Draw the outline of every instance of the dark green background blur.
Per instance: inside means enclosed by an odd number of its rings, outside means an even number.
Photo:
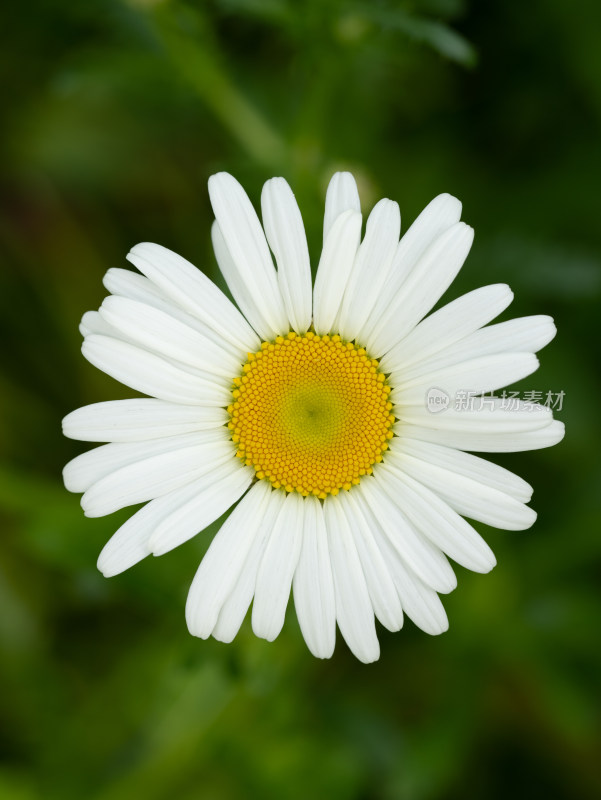
[[[32,0],[4,5],[0,49],[0,205],[2,373],[1,379],[0,564],[0,800],[306,798],[433,800],[451,798],[597,798],[601,796],[599,694],[600,648],[600,513],[598,319],[601,274],[599,206],[601,179],[601,4],[579,0],[413,0],[301,0],[212,0],[204,3],[139,0]],[[486,283],[508,282],[517,294],[510,314],[552,313],[559,335],[542,355],[542,368],[520,388],[566,393],[561,414],[568,430],[564,443],[550,450],[494,458],[532,482],[538,523],[523,534],[482,529],[500,563],[487,577],[457,569],[460,586],[446,600],[450,632],[432,639],[408,623],[398,635],[380,629],[382,660],[366,668],[352,657],[339,637],[334,659],[322,663],[308,654],[292,611],[275,644],[253,638],[248,620],[232,646],[192,639],[185,628],[186,591],[213,531],[108,581],[95,570],[97,553],[128,512],[90,521],[61,484],[61,465],[88,446],[61,439],[60,417],[79,405],[133,394],[89,366],[79,353],[78,319],[104,297],[101,278],[137,241],[154,240],[183,254],[219,281],[211,251],[207,177],[220,169],[238,176],[256,203],[264,180],[282,174],[292,184],[304,214],[314,261],[319,255],[324,190],[334,169],[350,168],[359,178],[365,212],[383,195],[400,201],[405,229],[422,207],[441,190],[459,195],[477,237],[469,260],[447,298]]]

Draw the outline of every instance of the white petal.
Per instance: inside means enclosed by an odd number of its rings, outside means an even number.
[[[306,332],[311,325],[312,313],[312,281],[308,246],[302,217],[292,190],[283,178],[272,178],[264,184],[261,198],[263,222],[267,239],[276,260],[278,271],[277,276],[279,286],[291,328],[298,333]]]
[[[497,284],[479,288],[460,297],[432,314],[420,323],[381,359],[381,369],[387,373],[403,369],[440,351],[472,333],[499,315],[512,302],[513,294],[508,286],[503,284]]]
[[[98,560],[98,569],[107,577],[121,573],[150,554],[149,543],[151,535],[162,520],[166,518],[178,508],[188,502],[195,494],[197,490],[197,483],[192,483],[148,503],[131,517],[120,527],[103,548]]]
[[[100,312],[105,321],[122,333],[130,340],[156,354],[174,359],[186,365],[224,377],[229,381],[241,371],[241,365],[245,358],[237,360],[226,350],[196,330],[175,319],[163,311],[141,302],[118,296],[110,296],[103,301]]]
[[[352,174],[348,172],[338,172],[333,175],[327,189],[325,205],[323,239],[325,244],[332,227],[339,216],[349,210],[361,213],[360,199],[356,183]]]
[[[195,316],[235,347],[245,352],[258,350],[260,343],[257,337],[241,314],[217,286],[199,270],[186,260],[166,248],[150,243],[141,243],[132,248],[127,258],[174,302],[191,314]]]
[[[365,237],[359,248],[345,291],[339,318],[339,333],[347,340],[360,339],[364,326],[371,314],[378,298],[384,289],[392,258],[398,244],[401,221],[398,203],[383,198],[373,209],[367,221]]]
[[[515,319],[482,328],[452,345],[402,370],[402,378],[408,381],[440,369],[444,369],[467,360],[511,352],[534,353],[541,349],[555,336],[556,329],[551,317],[541,316],[535,316]]]
[[[437,591],[448,592],[456,588],[456,577],[444,554],[417,530],[407,519],[390,490],[389,484],[383,482],[378,469],[371,479],[363,478],[358,492],[364,499],[405,564],[423,581]]]
[[[103,278],[103,283],[112,294],[140,302],[157,309],[198,332],[226,351],[238,361],[244,361],[246,350],[233,344],[196,316],[185,310],[158,288],[147,278],[134,271],[116,268],[110,268]]]
[[[130,388],[166,401],[185,404],[215,406],[227,406],[231,398],[231,392],[209,378],[203,379],[141,348],[107,336],[92,334],[86,338],[82,346],[82,353],[90,363]]]
[[[314,290],[314,326],[317,333],[322,335],[330,332],[337,315],[358,248],[361,234],[361,214],[347,210],[336,219],[325,241],[316,276]]]
[[[98,311],[88,311],[83,314],[79,327],[79,330],[82,336],[86,337],[92,334],[96,334],[118,338],[125,340],[126,337],[121,334],[100,315]]]
[[[319,658],[330,658],[334,650],[335,644],[336,613],[334,588],[325,522],[321,505],[318,499],[310,496],[303,501],[304,514],[301,551],[293,581],[294,601],[300,628],[311,653]]]
[[[443,431],[465,431],[475,433],[510,433],[534,430],[548,426],[552,420],[552,413],[549,408],[535,403],[530,404],[518,399],[487,396],[460,399],[456,398],[456,403],[440,411],[433,411],[424,401],[429,392],[424,389],[421,402],[415,405],[396,405],[395,414],[400,421],[394,425],[394,431],[400,435],[404,434],[407,424],[416,425]],[[441,391],[437,386],[432,386],[433,391]],[[463,408],[464,400],[467,407]]]
[[[299,559],[303,530],[303,497],[294,492],[288,494],[272,530],[258,569],[252,615],[252,625],[255,635],[272,642],[279,634],[283,625],[294,573]]]
[[[224,642],[231,642],[237,633],[247,612],[254,594],[259,566],[268,540],[284,502],[284,492],[276,490],[271,492],[265,513],[262,519],[260,528],[254,539],[239,576],[219,613],[218,619],[212,634],[218,640]]]
[[[227,441],[218,441],[155,455],[125,466],[107,475],[91,486],[81,498],[81,504],[87,517],[97,517],[112,513],[121,508],[150,500],[159,497],[194,481],[228,461],[235,459],[235,451],[232,443]]]
[[[219,246],[216,251],[220,268],[237,303],[251,324],[263,339],[272,339],[288,330],[288,322],[274,267],[264,233],[256,213],[245,191],[234,177],[226,173],[219,173],[209,178],[209,194],[219,230],[222,236],[229,258],[220,257],[224,247]]]
[[[403,624],[403,613],[398,594],[386,563],[374,539],[371,527],[366,520],[358,504],[355,500],[353,491],[339,495],[339,502],[351,530],[363,570],[375,615],[386,628],[391,631],[399,631]]]
[[[143,398],[101,402],[79,408],[67,415],[62,421],[63,433],[66,437],[83,441],[102,442],[135,442],[222,427],[229,417],[225,409],[217,407],[187,406],[154,399]]]
[[[455,561],[468,569],[478,572],[488,572],[496,565],[496,560],[491,549],[471,525],[424,485],[398,470],[385,464],[379,472],[394,490],[398,503],[414,526],[435,545]]]
[[[340,630],[349,647],[356,657],[364,663],[371,663],[379,658],[380,650],[375,628],[374,612],[367,585],[355,543],[345,515],[338,502],[338,498],[329,496],[324,504],[324,510],[335,590],[336,616]]]
[[[407,455],[400,455],[391,462],[396,468],[428,487],[445,501],[453,509],[460,514],[498,528],[509,530],[523,530],[529,528],[536,519],[536,512],[513,497],[494,488],[488,487],[479,481],[465,475],[455,474],[446,469],[419,460]],[[445,550],[452,557],[449,551]]]
[[[495,433],[464,430],[441,430],[413,425],[403,425],[403,436],[412,439],[434,443],[463,450],[469,450],[479,452],[516,452],[539,449],[553,446],[562,440],[565,434],[565,428],[563,423],[555,420],[547,426],[534,430],[522,432],[499,432]]]
[[[415,379],[396,383],[390,400],[401,405],[414,405],[425,403],[428,390],[435,388],[445,393],[454,401],[466,393],[478,394],[491,392],[521,380],[536,371],[539,365],[537,357],[531,353],[505,353],[470,360],[444,369],[437,370]]]
[[[419,627],[427,633],[433,635],[441,634],[448,629],[448,620],[443,606],[436,592],[416,577],[412,571],[408,569],[388,538],[372,516],[370,523],[374,538],[389,569],[405,614]],[[368,514],[370,509],[364,509]]]
[[[391,447],[388,459],[395,465],[402,469],[402,458],[406,455],[440,468],[454,475],[461,475],[472,479],[489,487],[510,495],[521,502],[528,502],[531,498],[533,490],[531,486],[519,476],[489,461],[456,449],[425,442],[398,437],[393,440],[395,446]]]
[[[186,605],[186,618],[189,631],[193,635],[205,639],[212,633],[223,605],[236,583],[247,559],[252,546],[259,534],[271,492],[269,482],[259,480],[240,501],[215,536],[196,573],[189,592]]]
[[[462,207],[460,201],[448,194],[441,194],[432,200],[416,219],[403,236],[393,258],[385,291],[380,296],[362,334],[364,341],[369,341],[371,336],[380,330],[380,321],[388,308],[392,299],[396,297],[401,287],[422,256],[434,241],[460,220]]]
[[[195,495],[190,501],[180,507],[158,525],[150,539],[149,547],[154,556],[161,555],[173,549],[194,536],[221,516],[242,496],[252,481],[254,471],[241,465],[238,459],[234,458],[207,473],[190,485],[196,487]]]
[[[374,357],[380,357],[407,335],[441,297],[459,272],[469,252],[473,239],[473,229],[463,223],[456,223],[431,244],[426,250],[392,299],[387,309],[379,320],[376,331],[367,338],[367,348]]]
[[[64,467],[63,476],[66,488],[71,492],[84,492],[94,483],[115,470],[149,457],[175,450],[228,440],[228,431],[223,428],[156,439],[127,443],[113,443],[92,449],[74,458]]]

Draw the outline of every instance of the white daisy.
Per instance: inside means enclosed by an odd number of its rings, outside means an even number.
[[[93,518],[136,503],[146,503],[110,538],[97,563],[106,576],[116,575],[150,554],[162,555],[195,535],[235,506],[211,543],[193,581],[185,610],[190,633],[231,642],[252,603],[252,626],[256,635],[272,641],[282,628],[291,589],[301,630],[311,652],[322,659],[333,655],[336,623],[353,653],[365,663],[379,658],[375,619],[391,631],[400,630],[405,614],[427,633],[441,634],[449,625],[438,595],[453,590],[457,582],[448,557],[472,571],[487,572],[496,564],[491,549],[463,516],[505,529],[525,529],[534,523],[530,486],[514,474],[464,451],[501,452],[543,448],[562,440],[563,427],[545,407],[506,409],[498,398],[477,409],[432,414],[424,400],[431,387],[448,398],[461,391],[489,393],[530,375],[539,365],[534,354],[555,336],[552,318],[535,315],[485,327],[510,304],[513,295],[506,285],[492,285],[470,292],[423,319],[456,277],[470,249],[474,231],[460,220],[461,204],[447,193],[434,198],[400,240],[400,215],[397,203],[383,198],[372,210],[361,242],[362,217],[356,184],[350,173],[337,173],[327,188],[323,248],[313,289],[305,230],[293,193],[282,177],[268,180],[261,195],[263,226],[239,182],[224,172],[210,178],[209,190],[214,212],[213,241],[218,263],[240,312],[206,276],[177,254],[153,243],[134,246],[127,259],[142,273],[110,268],[103,281],[110,293],[98,311],[83,315],[83,355],[101,370],[150,398],[99,403],[76,410],[64,419],[64,434],[81,440],[107,443],[76,458],[64,468],[65,487],[81,493],[84,513]]]

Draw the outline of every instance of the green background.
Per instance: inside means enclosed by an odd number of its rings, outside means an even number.
[[[301,0],[216,0],[197,2],[31,0],[4,6],[0,55],[0,204],[2,372],[0,380],[0,512],[2,523],[0,558],[0,799],[51,799],[334,798],[421,800],[456,798],[596,798],[601,796],[599,695],[600,525],[598,314],[601,287],[599,202],[601,179],[601,5],[580,0],[413,0]],[[494,458],[531,481],[539,519],[532,530],[521,533],[483,530],[499,560],[495,571],[482,577],[458,568],[459,586],[446,600],[450,632],[432,639],[408,623],[398,635],[380,629],[382,659],[367,668],[352,657],[339,636],[334,659],[322,663],[308,654],[291,610],[281,636],[272,645],[253,637],[248,620],[232,645],[190,638],[184,622],[185,595],[212,530],[159,559],[150,559],[107,581],[94,568],[98,551],[129,512],[89,521],[61,484],[61,465],[88,446],[61,438],[60,418],[80,405],[132,394],[87,364],[79,353],[78,319],[102,300],[101,276],[138,241],[152,240],[174,249],[219,281],[211,249],[207,177],[220,169],[234,173],[257,203],[262,183],[274,174],[288,178],[303,210],[314,261],[319,255],[324,192],[331,173],[350,168],[359,180],[365,212],[383,195],[400,202],[404,229],[433,195],[446,190],[463,199],[465,219],[477,229],[473,251],[447,299],[486,283],[508,282],[517,294],[509,315],[551,313],[560,333],[542,356],[542,367],[521,389],[563,392],[567,439],[554,449]]]

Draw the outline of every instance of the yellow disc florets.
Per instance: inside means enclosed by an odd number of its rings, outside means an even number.
[[[228,424],[240,458],[254,468],[259,479],[268,479],[274,487],[323,498],[359,483],[361,476],[372,473],[373,464],[380,461],[392,435],[391,427],[394,422],[390,392],[377,360],[369,358],[364,349],[342,341],[340,336],[319,336],[311,332],[301,335],[291,332],[285,337],[277,337],[274,343],[263,342],[259,351],[249,355],[241,376],[234,378],[233,401],[228,410],[231,418]]]

